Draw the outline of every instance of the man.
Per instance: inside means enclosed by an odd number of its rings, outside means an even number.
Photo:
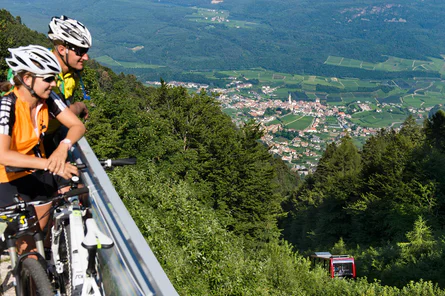
[[[84,102],[73,102],[73,96],[75,91],[80,85],[84,94],[83,99],[89,99],[84,88],[80,74],[84,67],[84,62],[90,58],[87,53],[92,44],[91,34],[85,26],[78,21],[63,15],[60,17],[53,17],[49,24],[48,38],[52,41],[54,46],[53,51],[63,71],[59,75],[57,85],[54,89],[65,101],[73,113],[82,118],[88,118],[88,110]],[[56,120],[51,120],[44,143],[48,156],[58,143],[58,140],[64,137],[56,134],[64,131],[60,127],[60,123]]]

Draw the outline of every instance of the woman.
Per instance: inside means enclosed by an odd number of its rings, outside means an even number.
[[[13,203],[13,199],[16,193],[25,200],[44,200],[48,197],[54,195],[60,187],[62,178],[69,180],[72,176],[78,174],[76,167],[66,162],[68,151],[84,134],[85,128],[81,121],[74,115],[51,89],[56,85],[56,78],[61,70],[60,64],[51,52],[42,46],[34,45],[9,49],[11,57],[5,59],[14,74],[13,81],[14,89],[2,97],[0,103],[0,207]],[[45,156],[44,146],[40,144],[42,137],[48,126],[49,119],[54,117],[69,129],[66,137],[48,159]],[[8,172],[5,167],[12,167],[36,169],[38,171]],[[10,89],[12,83],[2,83],[1,90]]]

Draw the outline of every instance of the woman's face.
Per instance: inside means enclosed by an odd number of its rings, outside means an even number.
[[[44,75],[40,75],[34,74],[33,76],[29,75],[27,81],[25,79],[25,83],[30,86],[32,85],[32,78],[34,77],[35,80],[34,83],[33,89],[38,96],[43,99],[47,99],[49,96],[52,89],[52,88],[56,86],[56,76],[52,74]]]

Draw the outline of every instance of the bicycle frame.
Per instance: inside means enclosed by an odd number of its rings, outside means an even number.
[[[52,254],[51,264],[55,266],[56,271],[60,276],[66,267],[61,260],[59,250],[60,240],[64,227],[69,227],[70,243],[69,248],[71,264],[68,264],[71,268],[70,284],[72,289],[72,295],[79,295],[84,296],[88,295],[101,296],[102,294],[96,279],[96,250],[101,247],[108,248],[113,246],[112,240],[98,230],[97,226],[94,220],[89,218],[84,222],[84,218],[86,210],[81,208],[77,197],[69,199],[64,205],[57,206],[53,216],[54,224],[52,228],[52,244],[51,248]],[[86,224],[87,232],[85,235],[85,225]],[[66,221],[70,222],[66,226]]]

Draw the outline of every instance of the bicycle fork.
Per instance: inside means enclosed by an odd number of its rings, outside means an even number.
[[[7,234],[6,239],[3,235],[3,238],[6,242],[7,247],[10,258],[13,277],[13,284],[16,288],[16,290],[20,292],[24,288],[19,285],[20,281],[20,274],[21,266],[24,260],[30,256],[34,256],[42,265],[42,266],[46,266],[46,262],[45,257],[43,239],[43,234],[38,231],[33,234],[31,231],[28,231],[28,223],[26,219],[21,219],[18,231],[23,231],[23,236],[29,235],[33,237],[36,246],[37,252],[29,252],[22,255],[18,255],[17,244],[17,238]]]

